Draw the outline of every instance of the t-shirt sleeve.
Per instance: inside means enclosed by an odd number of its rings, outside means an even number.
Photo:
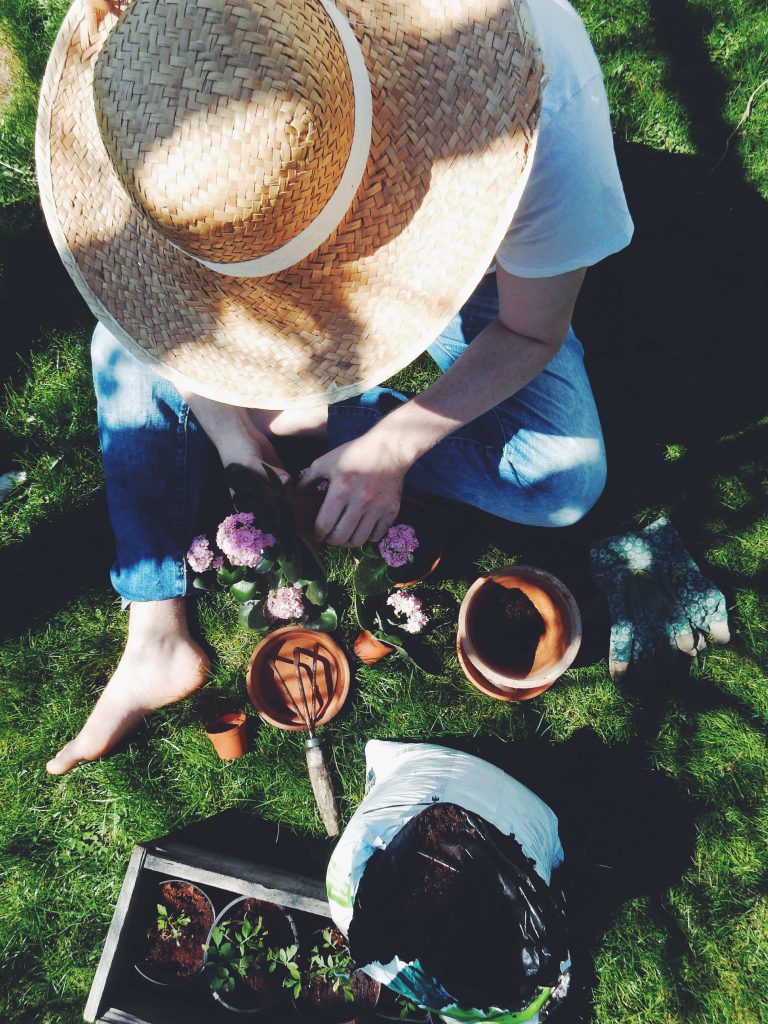
[[[512,223],[497,252],[496,261],[510,274],[531,278],[552,276],[594,264],[625,247],[632,238],[633,227],[616,163],[607,102],[602,78],[598,75],[587,83],[556,112],[543,114],[531,173]]]

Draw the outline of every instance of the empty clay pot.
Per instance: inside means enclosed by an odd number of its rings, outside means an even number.
[[[393,647],[380,641],[368,630],[363,630],[354,642],[354,651],[358,658],[365,664],[373,664],[379,661],[394,651]]]
[[[269,633],[254,650],[246,674],[246,687],[251,701],[262,719],[278,728],[294,731],[306,729],[305,721],[295,710],[293,703],[301,710],[302,706],[301,691],[293,664],[293,653],[296,646],[311,652],[315,643],[320,643],[317,671],[317,684],[320,697],[320,713],[315,724],[319,727],[331,720],[342,707],[349,693],[350,679],[349,663],[340,645],[329,634],[294,626],[287,626]],[[281,658],[280,669],[293,700],[289,701],[270,662],[274,658]],[[305,654],[301,660],[307,665],[312,659]]]
[[[464,672],[476,687],[490,696],[506,700],[524,700],[532,698],[550,687],[572,663],[580,646],[582,631],[580,612],[572,595],[561,581],[543,570],[528,566],[511,566],[480,578],[469,589],[460,608],[457,642],[457,653]],[[487,584],[491,581],[508,590],[520,589],[533,604],[543,620],[543,632],[538,642],[532,663],[525,673],[518,674],[493,659],[488,652],[478,647],[475,624],[488,598]]]
[[[206,725],[206,734],[213,745],[220,759],[227,761],[235,760],[248,751],[247,716],[243,713],[228,713],[220,716]]]

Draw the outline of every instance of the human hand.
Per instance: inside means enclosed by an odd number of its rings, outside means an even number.
[[[183,396],[202,428],[216,448],[223,466],[234,464],[245,467],[265,476],[264,464],[271,467],[284,484],[292,478],[284,468],[278,455],[270,441],[255,425],[247,409],[214,401],[186,391]]]
[[[607,538],[591,550],[593,576],[608,600],[612,623],[608,669],[613,679],[621,679],[630,666],[648,672],[657,655],[680,651],[693,657],[706,647],[706,634],[719,644],[728,643],[730,636],[724,595],[702,574],[685,548],[678,533],[666,518],[661,518],[640,532]]]
[[[298,487],[303,490],[326,481],[327,491],[315,524],[315,536],[317,540],[333,545],[357,547],[371,541],[379,540],[394,521],[400,508],[404,477],[408,467],[395,458],[393,453],[366,435],[342,445],[317,459],[301,476]]]

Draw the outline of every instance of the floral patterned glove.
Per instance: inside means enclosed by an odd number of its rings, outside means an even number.
[[[645,671],[652,666],[657,654],[680,651],[694,656],[706,646],[706,633],[722,645],[730,640],[725,596],[702,574],[685,548],[679,535],[667,518],[661,518],[641,531],[612,537],[602,541],[591,549],[593,577],[608,600],[612,622],[608,670],[614,680],[622,678],[630,665]]]

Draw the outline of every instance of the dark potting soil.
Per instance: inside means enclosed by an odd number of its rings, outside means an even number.
[[[357,962],[388,962],[396,955],[407,963],[418,959],[425,972],[437,979],[463,1006],[485,1008],[493,1005],[517,1011],[527,1005],[540,984],[554,984],[567,949],[562,907],[513,836],[506,836],[483,819],[451,804],[434,804],[411,820],[392,841],[386,851],[378,852],[368,861],[356,898],[350,934],[351,951]]]
[[[376,982],[360,970],[351,975],[350,984],[355,997],[354,1002],[347,1002],[341,993],[333,991],[332,982],[315,981],[304,989],[296,1001],[299,1012],[303,1015],[336,1024],[363,1019],[370,1014],[377,1002],[378,986]]]
[[[544,620],[529,597],[520,588],[507,588],[492,580],[488,580],[478,591],[472,612],[470,627],[473,641],[478,651],[486,660],[519,676],[524,676],[529,672],[534,661],[540,638],[545,632]]]
[[[154,901],[151,907],[152,919],[145,932],[145,943],[143,963],[148,969],[157,968],[170,978],[183,978],[195,972],[200,966],[204,958],[203,946],[213,923],[213,912],[210,904],[201,891],[194,885],[188,883],[166,882],[160,888],[160,898]],[[171,938],[165,938],[157,928],[156,902],[164,905],[170,915],[188,916],[191,922],[181,929],[178,942]]]

